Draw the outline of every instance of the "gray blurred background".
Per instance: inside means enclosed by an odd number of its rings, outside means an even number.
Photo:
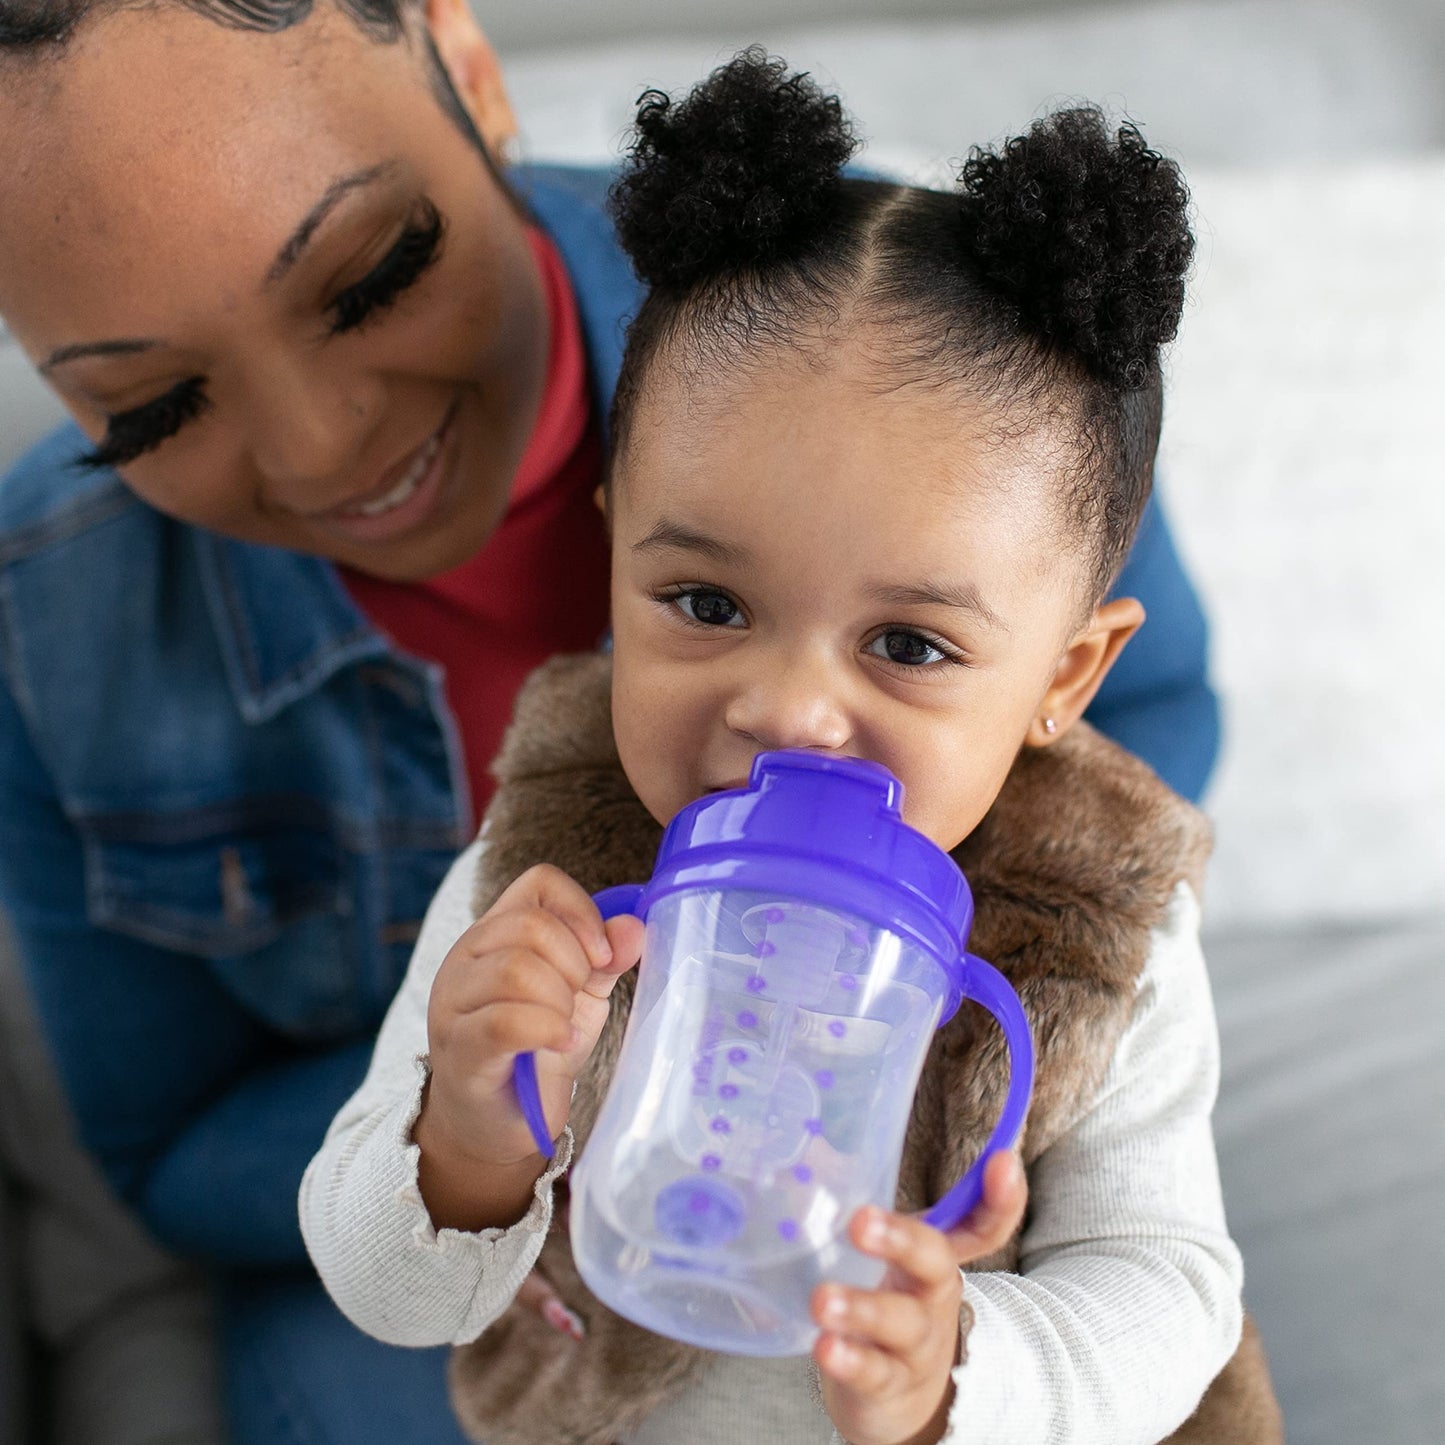
[[[907,132],[931,142],[953,130],[965,141],[983,139],[1055,95],[1122,96],[1168,145],[1191,160],[1241,160],[1260,155],[1416,151],[1445,144],[1445,0],[1167,0],[1163,3],[1094,3],[1090,0],[622,0],[552,0],[548,3],[473,0],[473,7],[507,60],[527,62],[539,48],[581,60],[663,55],[657,43],[681,36],[696,40],[669,48],[678,59],[755,40],[782,42],[799,29],[846,31],[867,26],[885,57],[909,49],[930,78],[942,75],[944,58],[955,62],[947,89],[919,84]],[[836,76],[868,128],[870,79],[862,68]],[[834,48],[825,43],[799,62],[826,67]]]

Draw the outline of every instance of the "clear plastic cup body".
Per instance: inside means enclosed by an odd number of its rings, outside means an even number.
[[[892,932],[846,913],[758,892],[701,889],[670,894],[652,905],[631,1016],[609,1093],[572,1179],[570,1230],[576,1264],[590,1289],[615,1311],[659,1333],[723,1352],[765,1356],[806,1354],[818,1333],[808,1314],[811,1291],[823,1280],[874,1286],[883,1268],[854,1249],[845,1234],[850,1216],[866,1203],[891,1207],[912,1099],[948,984],[934,955]]]

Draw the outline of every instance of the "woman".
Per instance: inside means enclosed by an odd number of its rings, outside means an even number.
[[[226,1341],[236,1439],[451,1440],[436,1358],[384,1351],[345,1328],[304,1269],[294,1201],[303,1166],[359,1077],[427,902],[486,799],[486,769],[519,679],[549,652],[589,647],[606,631],[603,534],[591,504],[623,326],[638,293],[601,211],[602,173],[498,170],[512,127],[495,61],[460,0],[344,0],[203,0],[135,9],[101,0],[0,0],[0,314],[76,417],[0,484],[0,890],[82,1133],[117,1187],[165,1243],[227,1270]],[[1187,794],[1201,789],[1216,747],[1200,617],[1158,514],[1150,514],[1120,587],[1143,600],[1153,620],[1090,714]]]

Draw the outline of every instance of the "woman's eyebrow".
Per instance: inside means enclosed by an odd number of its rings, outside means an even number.
[[[351,192],[371,184],[397,169],[396,161],[387,161],[336,179],[305,216],[281,248],[267,274],[266,282],[268,286],[276,283],[293,267],[321,224],[336,206]]]
[[[275,284],[290,270],[327,216],[351,192],[382,179],[397,168],[396,161],[388,161],[335,179],[281,247],[267,274],[266,285]],[[164,342],[151,338],[120,338],[91,342],[67,344],[53,351],[37,368],[43,373],[64,363],[87,357],[133,355],[163,346]]]
[[[968,612],[990,626],[1008,632],[1008,627],[986,603],[976,587],[971,583],[956,583],[928,580],[912,585],[880,585],[869,590],[878,601],[895,606],[917,606],[940,605]]]
[[[160,340],[143,338],[123,338],[93,342],[68,344],[55,349],[38,367],[39,372],[44,373],[59,365],[84,357],[129,355],[141,353],[164,345]]]

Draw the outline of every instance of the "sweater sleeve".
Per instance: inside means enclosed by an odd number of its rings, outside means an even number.
[[[471,1233],[433,1227],[417,1185],[419,1150],[411,1135],[426,1077],[426,1013],[432,982],[448,950],[472,921],[470,898],[481,842],[475,843],[457,858],[429,908],[406,977],[383,1023],[365,1080],[335,1118],[301,1183],[299,1206],[302,1234],[322,1281],[340,1309],[362,1330],[388,1343],[417,1347],[472,1340],[506,1309],[536,1261],[551,1220],[551,1183],[569,1166],[572,1150],[570,1130],[564,1134],[551,1167],[538,1181],[528,1213],[514,1226]]]
[[[1181,884],[1141,977],[1134,1014],[1089,1112],[1030,1167],[1031,1207],[1018,1273],[965,1274],[966,1294],[976,1314],[965,1362],[954,1371],[956,1394],[945,1440],[958,1445],[1153,1445],[1183,1423],[1238,1344],[1242,1321],[1240,1256],[1226,1229],[1210,1116],[1218,1085],[1218,1036],[1199,936],[1199,908],[1192,892]]]

